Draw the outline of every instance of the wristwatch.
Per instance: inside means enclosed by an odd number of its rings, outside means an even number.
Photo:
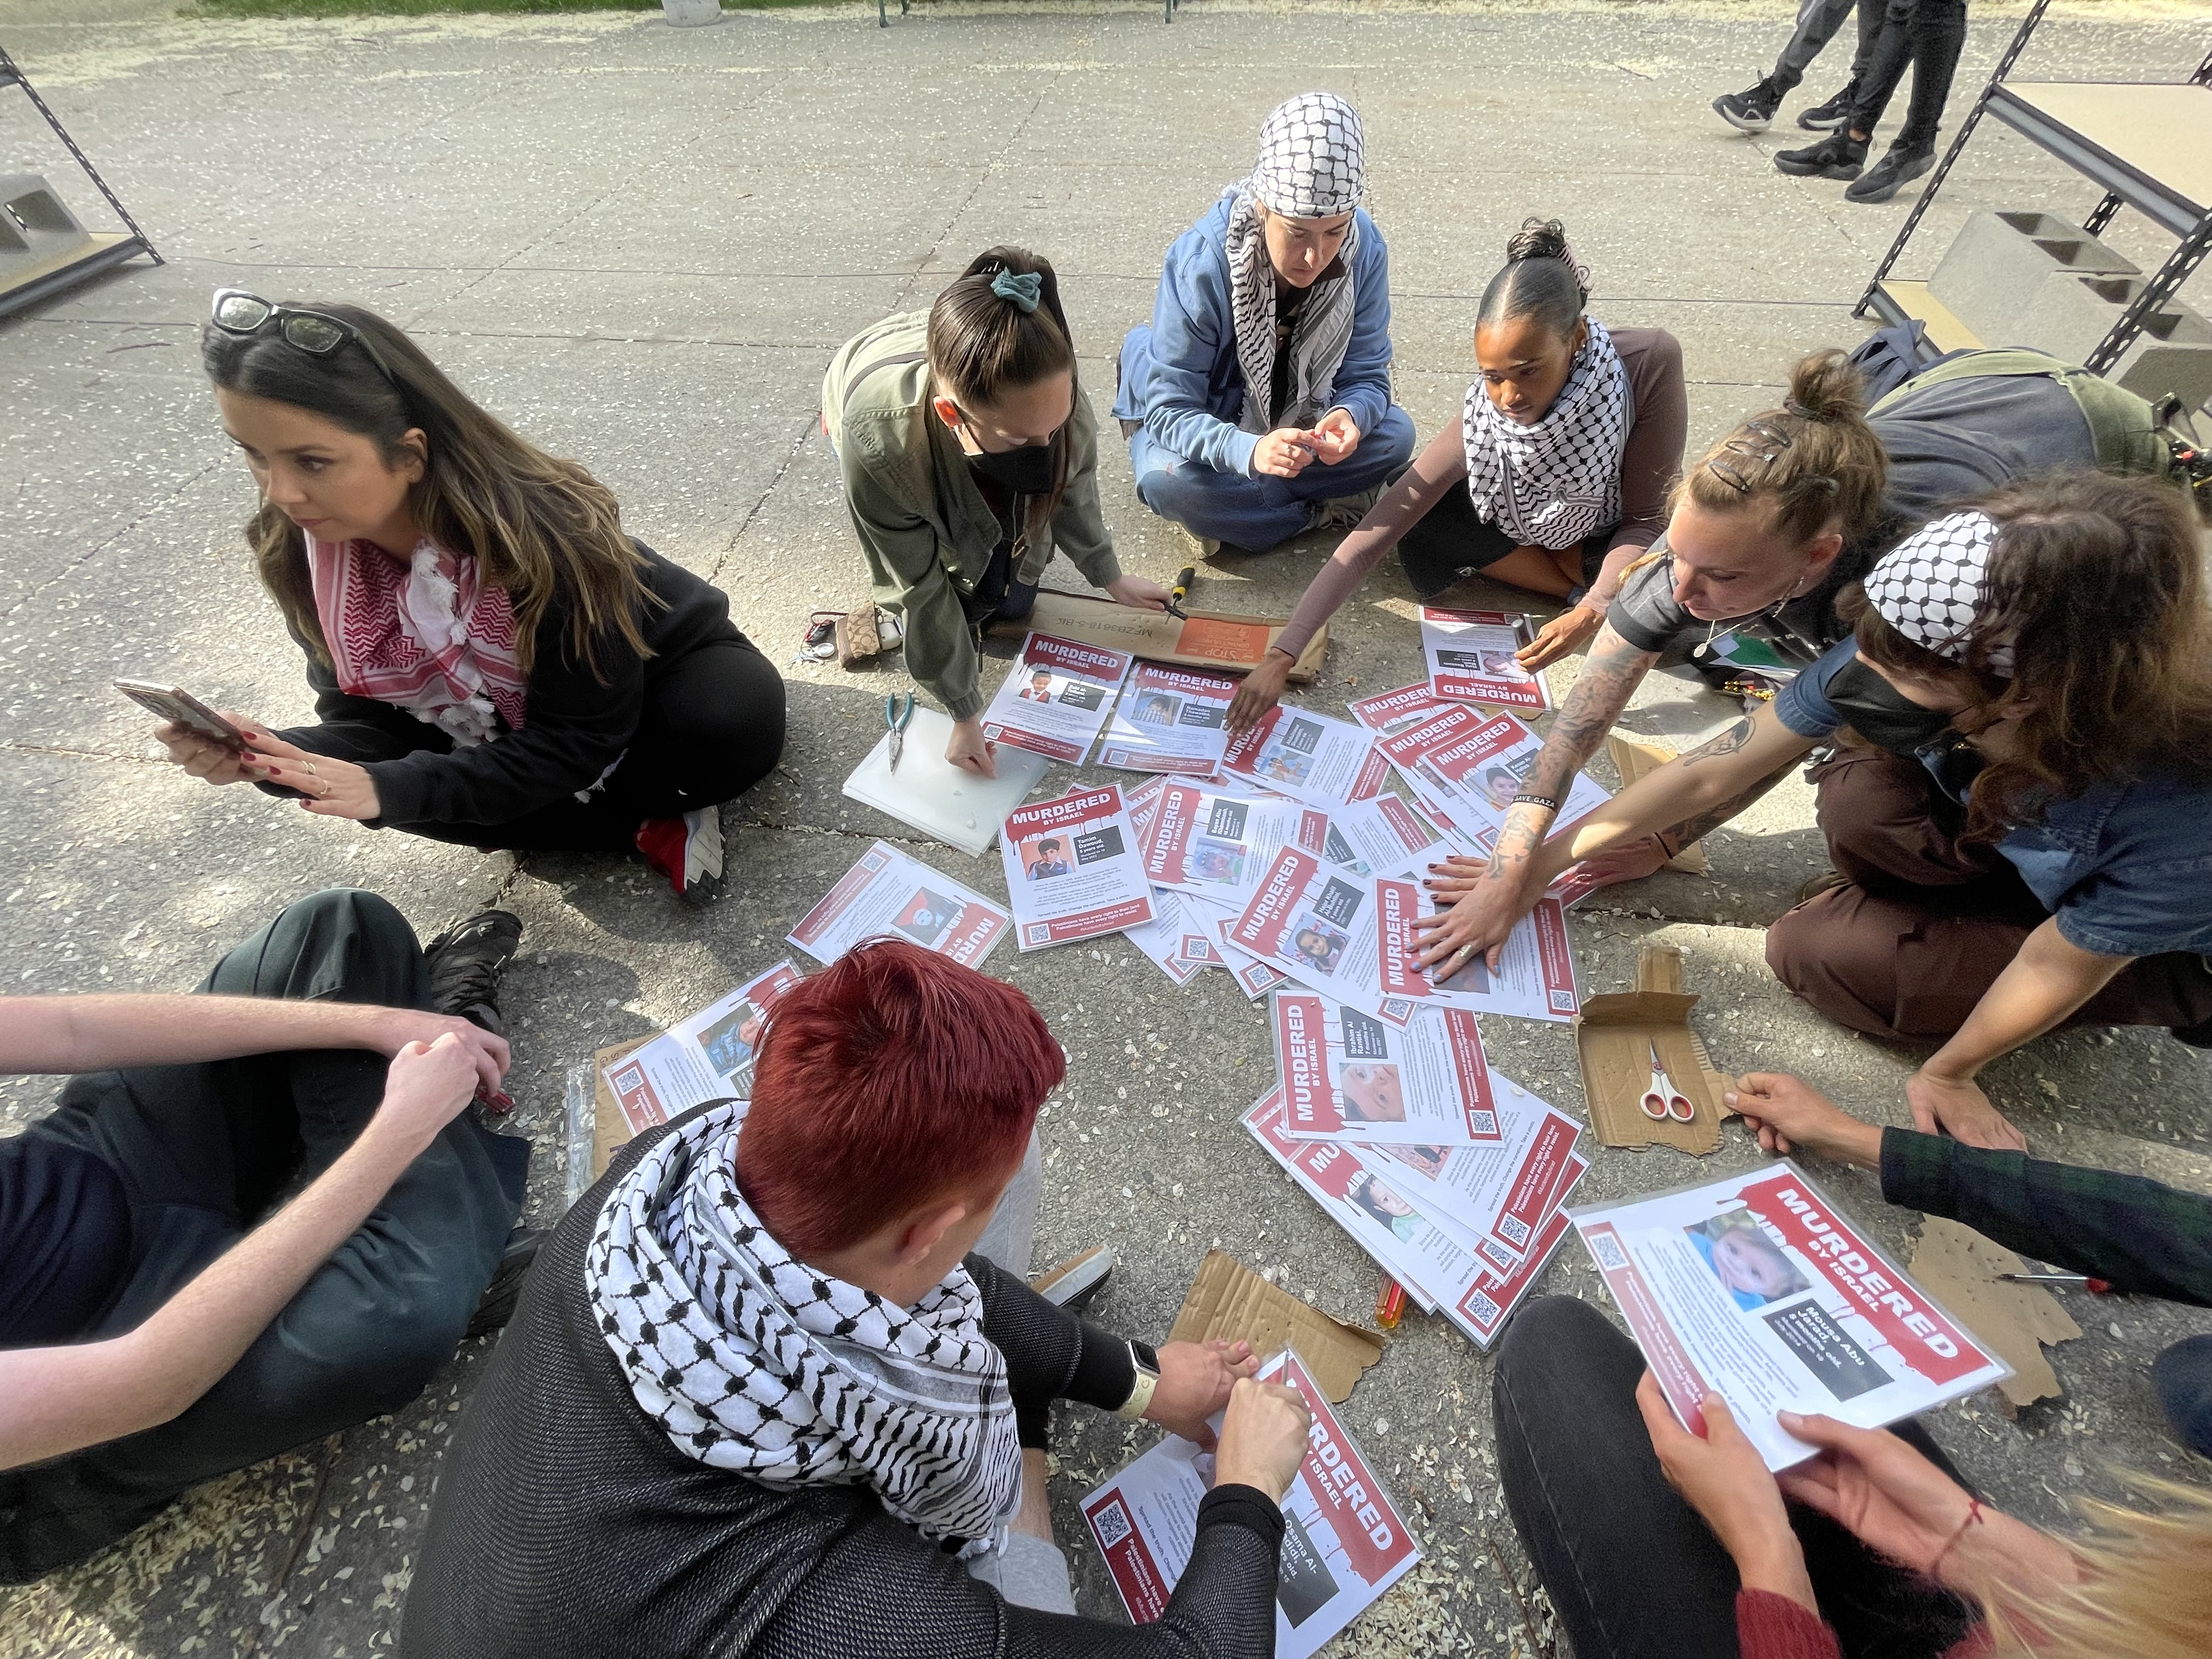
[[[1157,1352],[1150,1346],[1133,1340],[1126,1343],[1134,1373],[1131,1392],[1115,1413],[1118,1418],[1133,1421],[1141,1419],[1152,1402],[1161,1377]]]

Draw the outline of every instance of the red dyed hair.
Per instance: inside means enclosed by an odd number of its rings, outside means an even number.
[[[1066,1075],[1066,1056],[1029,999],[1016,988],[903,940],[881,939],[865,944],[793,988],[775,1004],[759,1048],[753,1093],[736,1155],[738,1187],[773,1236],[797,1257],[844,1249],[933,1200],[972,1190],[1010,1174],[1024,1152],[1038,1108]]]

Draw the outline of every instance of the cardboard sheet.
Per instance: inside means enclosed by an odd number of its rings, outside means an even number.
[[[1663,742],[1614,730],[1607,736],[1607,754],[1619,772],[1623,790],[1677,757],[1676,750]],[[1678,872],[1698,874],[1707,873],[1710,866],[1701,841],[1685,846],[1666,866]]]
[[[1018,622],[996,625],[993,634],[1019,634],[1035,630],[1173,665],[1243,672],[1259,664],[1290,619],[1284,617],[1258,617],[1189,608],[1187,619],[1118,604],[1113,600],[1041,588],[1030,616]],[[1315,679],[1325,655],[1329,630],[1326,623],[1318,629],[1288,674],[1291,684],[1304,684]]]
[[[1246,1340],[1262,1359],[1293,1347],[1332,1404],[1341,1404],[1349,1397],[1363,1372],[1382,1357],[1384,1339],[1372,1331],[1332,1318],[1259,1277],[1224,1250],[1209,1249],[1168,1334],[1170,1341]]]
[[[1723,1079],[1707,1068],[1705,1052],[1688,1027],[1688,1012],[1699,999],[1683,991],[1681,954],[1674,947],[1646,945],[1639,956],[1636,990],[1585,997],[1576,1028],[1577,1046],[1593,1128],[1605,1145],[1629,1148],[1662,1145],[1694,1156],[1705,1156],[1719,1146]],[[1673,1081],[1696,1109],[1692,1122],[1655,1121],[1644,1115],[1638,1103],[1650,1086],[1654,1049]]]
[[[657,1033],[596,1050],[592,1059],[594,1085],[594,1131],[591,1173],[593,1181],[605,1173],[615,1152],[632,1138],[632,1132],[625,1118],[619,1101],[607,1083],[607,1071],[611,1063],[632,1053],[660,1034]]]
[[[1907,1269],[1917,1281],[1953,1311],[1983,1344],[2013,1366],[2014,1375],[1999,1383],[2008,1416],[2019,1407],[2063,1392],[2042,1347],[2080,1337],[2083,1332],[2056,1296],[2042,1285],[2003,1282],[1998,1274],[2029,1270],[2018,1255],[1954,1220],[1926,1217]]]

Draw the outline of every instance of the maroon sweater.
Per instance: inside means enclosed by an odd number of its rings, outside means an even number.
[[[1613,536],[1602,571],[1581,603],[1603,615],[1629,563],[1650,546],[1666,525],[1668,493],[1680,471],[1688,422],[1681,349],[1674,336],[1662,330],[1620,329],[1611,335],[1631,386],[1632,416],[1620,463],[1622,519]],[[1358,588],[1370,571],[1449,489],[1466,488],[1467,467],[1461,422],[1456,420],[1436,435],[1316,574],[1275,646],[1295,658]]]
[[[1735,1601],[1741,1659],[1841,1659],[1841,1650],[1833,1630],[1816,1614],[1789,1597],[1763,1590],[1740,1590]],[[1945,1654],[1944,1659],[1978,1659],[1990,1650],[1986,1626],[1978,1626]]]

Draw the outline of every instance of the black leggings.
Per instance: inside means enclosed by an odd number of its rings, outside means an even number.
[[[1905,121],[1894,143],[1905,148],[1923,148],[1934,145],[1966,35],[1966,0],[1889,0],[1849,121],[1850,129],[1872,136],[1909,64],[1914,77]]]
[[[1437,597],[1466,576],[1480,570],[1512,553],[1520,544],[1497,526],[1479,517],[1466,488],[1453,488],[1400,538],[1398,551],[1403,572],[1417,596],[1425,600]],[[1614,527],[1609,525],[1585,539],[1582,545],[1583,584],[1589,583],[1601,565]]]
[[[1494,1371],[1493,1415],[1500,1477],[1510,1515],[1580,1659],[1736,1659],[1739,1650],[1734,1602],[1740,1584],[1734,1562],[1704,1522],[1665,1480],[1633,1394],[1645,1365],[1635,1344],[1589,1304],[1554,1295],[1524,1307],[1508,1328]],[[1812,1511],[1792,1505],[1790,1520],[1800,1540],[1822,1615],[1836,1630],[1845,1659],[1932,1659],[1959,1642],[1977,1620],[1972,1609],[1946,1589],[1878,1556],[1843,1528]],[[1955,1480],[1958,1471],[1915,1422],[1894,1431]]]
[[[785,688],[776,668],[742,635],[712,641],[662,666],[647,689],[640,725],[611,776],[580,802],[569,794],[518,817],[497,823],[387,822],[386,827],[430,838],[484,848],[524,851],[606,851],[628,849],[641,823],[732,800],[765,776],[780,760],[785,736]],[[361,721],[339,721],[314,727],[318,751],[356,763],[390,760],[427,749],[450,750],[450,741],[438,727],[416,722],[410,730]]]

